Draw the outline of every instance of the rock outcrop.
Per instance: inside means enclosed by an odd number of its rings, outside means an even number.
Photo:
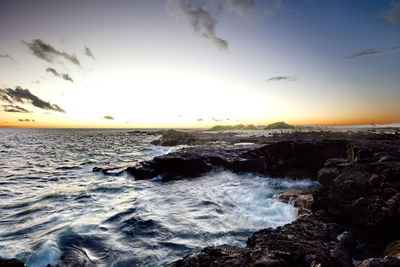
[[[400,266],[400,232],[398,228],[400,224],[400,141],[391,139],[382,142],[374,140],[356,142],[351,140],[342,141],[330,140],[314,142],[278,142],[253,149],[241,156],[251,155],[255,158],[262,157],[265,168],[263,172],[269,175],[291,177],[305,173],[320,181],[322,186],[312,192],[286,192],[277,196],[283,201],[292,203],[299,208],[310,209],[310,212],[302,213],[294,222],[275,229],[262,229],[248,239],[246,248],[238,248],[227,246],[208,247],[197,253],[190,254],[182,259],[170,264],[169,266],[299,266],[309,267],[352,266],[366,267],[379,266]]]

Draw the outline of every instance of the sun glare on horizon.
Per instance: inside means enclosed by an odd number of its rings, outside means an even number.
[[[397,58],[399,53],[398,22],[381,15],[393,8],[389,1],[373,2],[358,7],[352,4],[332,6],[321,1],[292,3],[281,1],[214,1],[159,0],[145,1],[81,3],[80,7],[59,2],[42,1],[35,8],[33,3],[25,2],[23,10],[11,1],[2,2],[0,69],[2,76],[0,83],[0,127],[125,127],[129,128],[158,127],[208,127],[218,124],[264,124],[275,121],[286,121],[293,124],[345,124],[394,123],[400,121],[400,79],[395,70],[400,68]],[[351,16],[357,7],[361,16]],[[24,18],[15,23],[14,14]],[[324,14],[329,14],[331,21],[323,20]],[[313,16],[317,11],[321,16]],[[45,16],[48,12],[55,16]]]

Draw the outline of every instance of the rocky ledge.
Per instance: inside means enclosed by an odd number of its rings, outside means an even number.
[[[313,139],[279,140],[264,141],[254,144],[189,147],[125,169],[137,179],[149,179],[157,176],[166,180],[184,177],[195,177],[212,170],[225,169],[235,172],[254,172],[274,177],[300,178],[305,177],[316,179],[323,185],[319,189],[283,193],[278,196],[282,201],[290,202],[297,206],[299,216],[294,222],[275,229],[263,229],[255,233],[248,239],[246,248],[223,245],[205,248],[199,252],[190,254],[168,266],[308,266],[312,267],[337,266],[400,266],[400,192],[400,139],[398,135],[391,135],[389,139],[384,135],[358,139],[354,138],[339,139],[332,137],[314,135]]]

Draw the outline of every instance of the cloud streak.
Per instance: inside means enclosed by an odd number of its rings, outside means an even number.
[[[269,78],[265,81],[269,82],[284,81],[295,81],[296,79],[296,77],[290,76],[275,76],[270,78]]]
[[[92,58],[93,59],[95,59],[95,57],[92,52],[90,48],[86,46],[85,47],[85,55]]]
[[[114,120],[114,117],[113,117],[109,115],[105,115],[104,117],[103,115],[103,119],[110,120]]]
[[[31,113],[30,111],[17,105],[3,105],[3,111],[13,113]]]
[[[67,81],[69,81],[74,83],[74,80],[68,75],[70,74],[60,73],[56,70],[53,68],[48,67],[46,70],[46,72],[52,73],[53,75],[61,78]]]
[[[400,23],[400,2],[392,2],[391,7],[392,5],[391,9],[386,10],[380,13],[380,16],[390,23],[395,24],[396,24]]]
[[[65,113],[65,110],[64,110],[57,105],[56,104],[52,104],[41,99],[35,95],[31,93],[28,89],[24,89],[20,87],[16,87],[15,89],[8,88],[4,89],[0,89],[0,100],[2,100],[11,104],[19,103],[24,104],[30,104],[38,108],[45,110],[53,111],[58,112]]]
[[[18,119],[18,121],[23,122],[35,122],[35,120],[33,119]]]
[[[49,44],[46,43],[40,39],[35,39],[30,42],[22,41],[30,50],[32,54],[39,58],[48,62],[53,63],[57,58],[61,57],[67,60],[76,65],[80,66],[80,62],[78,58],[73,54],[69,54],[65,52],[61,51],[58,50]]]
[[[16,63],[16,61],[11,55],[7,54],[0,54],[0,58],[7,59],[15,63]]]
[[[386,51],[400,50],[400,47],[391,47],[387,48],[374,48],[363,50],[359,52],[346,57],[340,58],[340,60],[344,60],[351,59],[362,56],[371,55],[379,53],[388,52]]]

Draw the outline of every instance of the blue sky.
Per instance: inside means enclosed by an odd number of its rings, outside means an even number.
[[[209,0],[93,1],[13,1],[5,0],[0,3],[0,33],[2,37],[0,49],[0,100],[0,126],[51,127],[205,127],[215,124],[251,123],[260,124],[281,120],[296,124],[324,124],[389,123],[400,121],[400,59],[400,1],[367,0],[349,1],[306,0],[302,1],[276,0],[255,1],[251,0]],[[29,97],[20,98],[17,87],[29,91]],[[49,105],[34,105],[31,94]],[[50,45],[54,50],[40,51],[38,44]],[[71,55],[79,59],[79,65],[71,62]],[[47,108],[55,104],[65,112]],[[94,57],[85,54],[86,46]],[[46,53],[47,60],[39,53]]]

